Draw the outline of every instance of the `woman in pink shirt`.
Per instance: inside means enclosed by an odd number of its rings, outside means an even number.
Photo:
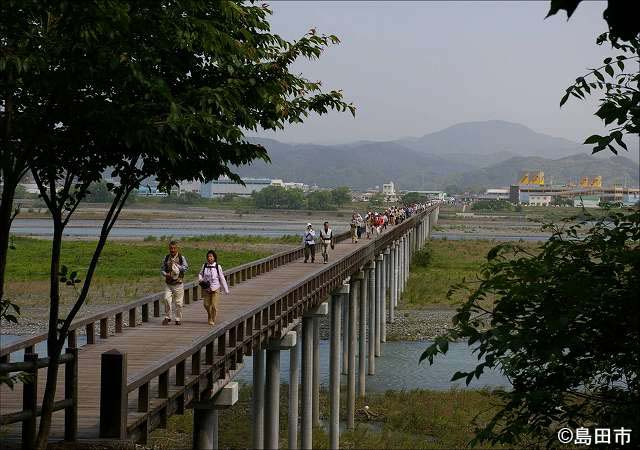
[[[202,267],[199,273],[199,283],[202,288],[203,296],[203,303],[208,315],[208,321],[209,325],[214,325],[217,312],[217,307],[220,297],[220,287],[222,286],[226,294],[230,292],[221,266],[218,263],[216,251],[210,250],[207,253],[207,262]]]

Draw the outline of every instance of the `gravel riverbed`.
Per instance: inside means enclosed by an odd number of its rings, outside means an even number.
[[[431,339],[447,330],[451,325],[451,319],[456,310],[450,309],[408,310],[401,309],[396,311],[396,317],[394,323],[387,323],[387,341],[397,341],[401,340],[408,341],[426,340]],[[32,335],[46,332],[47,328],[46,316],[44,313],[41,320],[30,317],[21,317],[18,324],[11,323],[3,321],[1,325],[1,334],[18,335]],[[80,317],[92,315],[107,307],[106,305],[87,305]],[[327,317],[321,319],[321,339],[329,339],[329,321]],[[80,335],[85,331],[80,329]],[[112,334],[115,330],[110,330]]]
[[[396,311],[395,321],[387,324],[386,330],[387,334],[387,341],[408,341],[429,340],[444,332],[452,326],[451,320],[456,311],[452,309],[440,309],[418,310],[401,309]],[[329,319],[324,317],[321,321],[321,339],[329,339]]]

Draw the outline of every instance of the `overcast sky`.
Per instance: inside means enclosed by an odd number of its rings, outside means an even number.
[[[582,2],[568,23],[564,11],[545,20],[549,0],[527,2],[445,1],[380,1],[376,2],[302,1],[268,1],[274,12],[271,21],[273,31],[288,39],[295,39],[314,26],[319,32],[338,35],[343,43],[328,49],[319,61],[298,63],[293,68],[313,80],[321,80],[326,89],[343,89],[346,98],[358,107],[356,118],[337,113],[311,118],[304,124],[290,127],[283,132],[262,134],[286,142],[335,143],[362,140],[387,140],[410,136],[420,136],[462,122],[498,119],[521,123],[539,132],[579,141],[603,128],[593,114],[595,102],[570,101],[560,110],[559,101],[566,87],[589,67],[593,67],[612,52],[608,47],[595,45],[596,36],[607,29],[602,17],[605,2]]]

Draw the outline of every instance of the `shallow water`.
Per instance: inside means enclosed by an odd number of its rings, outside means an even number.
[[[426,362],[418,364],[419,357],[432,341],[398,341],[382,344],[382,356],[376,359],[376,375],[366,377],[366,389],[371,392],[380,392],[388,390],[407,390],[418,389],[447,390],[453,388],[463,389],[496,388],[508,388],[510,385],[507,379],[497,371],[485,372],[479,380],[474,379],[468,387],[462,379],[450,383],[451,376],[457,371],[474,369],[478,361],[466,343],[450,343],[448,355],[438,357],[432,367]],[[329,341],[322,340],[320,344],[320,381],[323,386],[328,386],[329,356]],[[247,384],[252,384],[252,357],[244,357],[244,366],[235,379]],[[281,381],[286,384],[289,380],[289,351],[281,351]],[[21,337],[3,334],[0,338],[0,344],[4,346]],[[38,354],[46,354],[46,345],[42,343],[35,347]],[[11,354],[13,362],[23,360],[23,352]],[[86,337],[81,334],[78,338],[78,346],[86,344]],[[342,382],[346,383],[346,377],[342,376]]]

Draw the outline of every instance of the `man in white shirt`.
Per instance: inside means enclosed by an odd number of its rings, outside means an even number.
[[[312,223],[308,223],[305,231],[303,236],[304,254],[305,255],[304,259],[304,263],[308,262],[309,257],[310,255],[312,264],[315,260],[315,232],[312,227]]]
[[[328,248],[330,245],[333,250],[334,245],[332,229],[329,226],[329,224],[326,220],[323,225],[323,230],[322,228],[320,232],[320,236],[322,247],[322,253],[324,264],[328,264]]]

